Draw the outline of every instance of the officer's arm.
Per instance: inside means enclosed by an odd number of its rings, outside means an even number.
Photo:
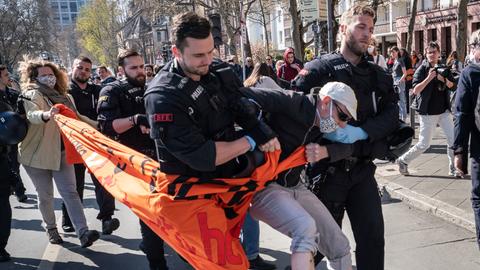
[[[472,87],[470,73],[462,72],[459,80],[458,87],[456,91],[455,106],[456,118],[455,116],[454,141],[453,148],[456,154],[461,154],[466,151],[469,149],[464,149],[465,146],[468,146],[468,142],[474,123],[474,111],[475,101],[472,94]]]
[[[252,100],[260,105],[261,109],[271,113],[281,113],[299,115],[299,107],[306,97],[297,92],[289,90],[270,89],[258,88],[240,88],[239,90],[242,95]]]
[[[112,90],[111,86],[105,86],[100,93],[97,110],[98,112],[98,120],[100,131],[106,135],[112,137],[114,137],[128,130],[133,126],[128,118],[120,118],[121,115],[119,97]]]
[[[328,75],[323,66],[321,61],[318,58],[312,61],[307,63],[304,68],[297,76],[292,82],[292,89],[296,91],[302,92],[305,94],[309,94],[312,88],[317,86],[321,86],[325,83],[321,79],[320,74]]]
[[[244,154],[250,150],[251,146],[245,136],[241,138],[234,141],[230,142],[219,141],[215,142],[215,154],[216,152],[215,164],[216,166],[221,165],[239,156]]]

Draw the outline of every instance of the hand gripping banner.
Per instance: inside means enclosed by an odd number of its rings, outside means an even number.
[[[239,234],[247,210],[254,193],[264,188],[266,183],[274,179],[282,171],[306,163],[303,147],[296,150],[291,156],[279,163],[280,151],[267,154],[265,163],[254,171],[250,178],[226,179],[202,179],[162,173],[159,163],[142,154],[106,137],[86,123],[57,114],[54,118],[64,136],[78,153],[103,186],[118,200],[126,205],[156,233],[196,269],[221,270],[227,269],[244,270],[248,268],[248,261],[239,240]]]

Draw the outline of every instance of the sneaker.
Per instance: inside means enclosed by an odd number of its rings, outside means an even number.
[[[76,231],[75,230],[73,226],[74,225],[69,225],[65,224],[66,225],[62,225],[62,228],[64,232],[68,232],[68,233]]]
[[[59,234],[57,229],[55,228],[53,229],[48,229],[47,231],[47,235],[50,243],[53,244],[62,244],[63,242],[63,240]]]
[[[100,236],[99,232],[95,230],[88,230],[82,234],[80,238],[81,247],[84,248],[91,246],[93,243],[94,242],[98,240]]]
[[[18,202],[21,202],[22,203],[27,201],[28,197],[24,194],[16,194],[16,199],[17,197]]]
[[[405,175],[409,175],[408,166],[407,164],[399,160],[398,161],[398,165],[400,174]]]
[[[118,229],[120,225],[120,223],[118,219],[116,218],[112,218],[114,219],[104,220],[102,222],[102,234],[107,235],[113,234],[112,233],[112,232]]]
[[[11,258],[9,253],[4,249],[0,249],[0,262],[5,262],[10,260]]]
[[[249,260],[249,269],[252,270],[271,270],[276,269],[276,266],[273,264],[269,263],[265,261],[258,255],[255,259],[251,260]]]

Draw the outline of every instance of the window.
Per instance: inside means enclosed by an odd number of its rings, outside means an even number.
[[[71,16],[71,20],[72,22],[76,22],[77,14],[78,13],[72,13]]]
[[[282,12],[283,11],[279,10],[277,12],[277,17],[278,23],[281,23],[282,16]]]
[[[73,2],[70,2],[70,12],[77,12],[77,3]]]
[[[279,31],[279,43],[283,43],[283,31]]]

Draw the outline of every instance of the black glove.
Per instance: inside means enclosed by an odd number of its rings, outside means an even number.
[[[150,127],[147,116],[144,114],[137,114],[133,117],[133,121],[136,126],[140,126],[140,125],[144,126],[148,128],[150,128]]]

